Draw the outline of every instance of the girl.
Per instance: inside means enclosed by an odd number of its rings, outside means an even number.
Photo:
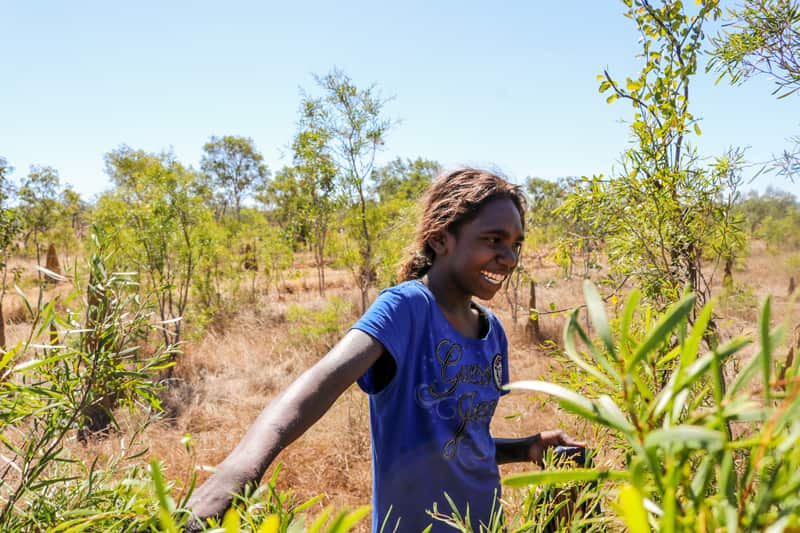
[[[389,513],[389,531],[418,532],[433,524],[432,531],[451,530],[426,513],[436,501],[439,511],[450,512],[445,492],[464,516],[468,510],[472,525],[487,524],[499,492],[498,462],[541,461],[545,447],[559,445],[583,446],[557,429],[520,439],[492,438],[488,428],[504,384],[508,382],[507,341],[502,326],[491,312],[472,301],[474,296],[489,301],[516,267],[523,238],[525,200],[518,187],[489,172],[467,168],[439,175],[427,193],[416,241],[417,251],[399,272],[403,282],[382,292],[368,310],[329,353],[268,404],[234,450],[190,499],[189,506],[199,519],[222,514],[245,485],[257,483],[278,453],[310,427],[355,380],[369,395],[373,458],[373,532],[379,531]]]

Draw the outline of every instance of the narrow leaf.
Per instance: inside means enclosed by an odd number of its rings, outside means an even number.
[[[258,531],[260,533],[278,533],[280,526],[280,520],[279,516],[275,514],[270,514],[264,521],[261,525]]]
[[[616,360],[616,352],[604,305],[597,289],[591,281],[585,280],[583,286],[584,296],[586,301],[587,307],[592,323],[611,357]]]
[[[616,471],[582,468],[572,468],[561,470],[548,470],[534,471],[525,473],[515,474],[503,478],[502,483],[507,486],[514,487],[520,487],[550,485],[558,485],[573,482],[600,481],[601,480],[630,480],[630,474],[625,471]]]
[[[678,302],[672,306],[637,348],[627,366],[627,371],[635,368],[645,357],[663,343],[682,320],[686,318],[693,307],[696,299],[694,295],[691,294],[684,297]]]
[[[653,450],[660,447],[665,447],[673,445],[678,445],[682,447],[694,449],[699,448],[714,449],[723,447],[724,439],[720,433],[701,426],[682,425],[666,429],[656,430],[651,432],[645,437],[644,442],[645,449],[649,450]]]
[[[648,533],[651,531],[644,505],[643,497],[639,490],[631,485],[624,485],[619,491],[618,505],[624,521],[631,533]]]
[[[614,386],[610,379],[598,369],[586,362],[578,352],[576,345],[574,336],[579,326],[577,323],[577,310],[572,312],[564,329],[564,339],[565,353],[570,360],[585,372],[591,375],[601,382],[610,387]]]
[[[526,390],[543,393],[555,397],[563,409],[578,415],[590,421],[601,422],[591,401],[577,393],[558,385],[541,381],[531,380],[533,381],[525,381],[513,382],[505,386],[506,389],[513,390]]]

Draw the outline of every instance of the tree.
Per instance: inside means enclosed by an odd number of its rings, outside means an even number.
[[[438,162],[419,157],[414,160],[408,159],[404,160],[398,157],[374,171],[372,179],[375,185],[375,191],[381,203],[392,198],[399,197],[406,200],[417,200],[441,171],[441,166]]]
[[[287,166],[279,170],[264,191],[258,194],[257,198],[266,208],[270,219],[273,223],[280,227],[283,233],[294,245],[301,244],[305,245],[309,242],[311,229],[309,221],[302,215],[308,208],[308,197],[304,194],[301,182],[296,168],[292,166]]]
[[[66,186],[61,194],[61,209],[63,217],[68,221],[73,233],[81,238],[84,235],[87,227],[87,217],[89,206],[87,202],[75,191],[70,186]]]
[[[40,238],[50,229],[58,225],[57,217],[59,206],[59,198],[61,185],[58,171],[52,167],[32,165],[28,175],[22,182],[18,194],[21,208],[25,213],[25,232],[24,236],[25,244],[32,236],[37,264],[41,264]]]
[[[763,195],[756,191],[751,191],[737,203],[736,209],[746,220],[749,232],[753,234],[766,222],[771,219],[779,219],[784,217],[792,211],[800,209],[800,204],[794,195],[768,186]]]
[[[251,193],[269,177],[269,170],[263,162],[263,157],[256,149],[252,139],[248,138],[227,135],[220,138],[212,136],[210,140],[203,146],[204,154],[201,160],[201,168],[209,177],[214,188],[219,190],[218,198],[220,205],[218,217],[224,217],[228,207],[232,206],[237,220],[239,220],[242,201],[248,197]]]
[[[687,142],[690,134],[700,135],[698,121],[689,110],[691,80],[697,69],[697,58],[703,38],[703,23],[721,15],[716,0],[701,1],[694,14],[687,13],[681,1],[671,0],[655,3],[648,0],[626,0],[627,16],[635,22],[642,35],[642,54],[644,65],[638,77],[619,81],[606,71],[599,76],[601,92],[612,92],[606,101],[624,100],[633,106],[632,147],[623,153],[620,171],[610,179],[600,176],[585,180],[583,187],[566,201],[564,209],[576,220],[590,220],[605,238],[612,270],[622,279],[633,278],[641,285],[646,295],[663,305],[678,298],[687,286],[698,295],[699,306],[708,298],[715,269],[707,272],[705,260],[711,258],[713,269],[723,257],[727,261],[735,252],[736,234],[741,232],[741,220],[731,215],[731,211],[741,179],[741,153],[732,153],[721,156],[711,168],[701,168],[696,153]]]
[[[298,179],[301,193],[306,199],[303,210],[298,215],[303,217],[310,227],[310,241],[314,254],[314,261],[318,277],[318,289],[321,296],[325,293],[325,251],[330,221],[338,204],[335,198],[336,168],[329,149],[330,132],[309,121],[301,126],[301,130],[296,135],[292,145],[294,156],[295,174]]]
[[[323,77],[314,77],[323,94],[316,98],[305,96],[303,100],[303,111],[301,125],[323,133],[329,139],[330,153],[339,175],[339,185],[350,207],[356,210],[357,227],[352,228],[358,241],[359,261],[357,280],[361,294],[362,312],[366,310],[368,291],[375,278],[373,250],[375,237],[369,225],[369,181],[371,177],[377,151],[383,146],[385,136],[393,122],[381,114],[386,101],[379,96],[375,84],[360,90],[343,71],[335,69]]]
[[[210,215],[196,189],[198,175],[181,164],[169,153],[153,154],[123,146],[105,155],[106,171],[117,186],[115,190],[100,197],[95,212],[95,219],[100,227],[128,245],[121,247],[121,258],[134,265],[156,294],[161,320],[165,322],[162,333],[166,345],[178,344],[181,338],[181,320],[185,317],[193,275],[202,256],[210,251],[207,232]]]

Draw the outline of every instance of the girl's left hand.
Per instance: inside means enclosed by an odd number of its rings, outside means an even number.
[[[534,462],[541,466],[543,463],[544,452],[548,447],[559,446],[572,446],[586,448],[586,442],[578,441],[568,435],[561,429],[544,431],[530,437],[531,441],[528,452],[529,460]]]

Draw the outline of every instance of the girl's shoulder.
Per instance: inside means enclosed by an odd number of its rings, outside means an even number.
[[[398,298],[410,301],[414,303],[420,303],[424,302],[429,303],[434,301],[434,297],[427,287],[423,283],[418,280],[411,280],[396,284],[381,291],[379,298],[384,295],[392,296]]]

